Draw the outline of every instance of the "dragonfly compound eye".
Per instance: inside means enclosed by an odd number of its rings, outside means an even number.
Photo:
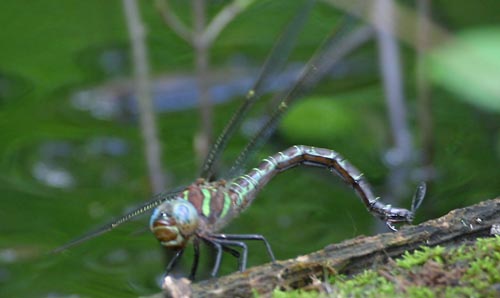
[[[171,248],[180,248],[185,246],[191,234],[196,230],[198,223],[196,210],[189,202],[179,199],[175,200],[168,200],[159,205],[154,211],[150,221],[150,229],[163,246]]]
[[[184,200],[177,200],[172,205],[172,216],[175,220],[178,228],[183,235],[188,236],[192,235],[198,227],[198,214],[196,210],[193,205],[189,202]]]

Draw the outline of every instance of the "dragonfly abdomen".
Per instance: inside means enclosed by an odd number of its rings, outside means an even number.
[[[392,213],[402,214],[406,218],[406,210],[401,211],[388,205],[381,203],[377,197],[375,197],[368,183],[362,173],[335,151],[328,149],[319,148],[302,145],[296,145],[265,159],[256,167],[246,174],[238,177],[232,180],[229,186],[229,191],[235,193],[237,197],[235,201],[239,212],[248,207],[255,198],[258,191],[266,185],[276,174],[300,165],[311,166],[325,168],[341,177],[344,182],[351,186],[355,191],[367,208],[377,216],[385,220],[388,217],[392,216]]]

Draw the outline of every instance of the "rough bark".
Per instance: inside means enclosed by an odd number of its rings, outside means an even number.
[[[165,279],[165,293],[155,295],[150,297],[220,297],[253,297],[255,292],[267,297],[275,288],[299,288],[311,283],[313,277],[322,278],[325,274],[334,273],[351,274],[370,267],[374,264],[382,264],[389,258],[395,258],[407,251],[411,251],[423,245],[428,246],[450,246],[459,244],[464,241],[490,235],[490,230],[500,224],[500,197],[495,199],[486,201],[464,208],[454,210],[442,217],[427,221],[419,225],[402,227],[397,233],[386,233],[368,237],[362,236],[336,244],[330,245],[319,251],[293,259],[275,262],[251,268],[243,272],[237,272],[220,278],[203,281],[191,284],[185,279],[178,280],[170,278]]]

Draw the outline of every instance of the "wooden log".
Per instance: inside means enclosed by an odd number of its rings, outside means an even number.
[[[364,269],[372,267],[374,263],[382,264],[389,258],[395,258],[407,251],[412,251],[421,246],[432,246],[439,245],[444,246],[457,245],[464,241],[490,235],[490,231],[500,224],[500,197],[495,199],[482,202],[465,208],[453,210],[444,216],[413,226],[404,226],[396,233],[386,233],[368,237],[362,236],[339,243],[330,245],[319,251],[292,259],[262,265],[251,268],[243,272],[238,272],[215,279],[207,280],[191,284],[185,279],[179,279],[167,278],[164,284],[165,292],[150,297],[199,297],[203,298],[216,297],[253,297],[255,292],[267,297],[275,288],[300,288],[311,283],[313,278],[322,278],[326,275],[332,273],[352,274]]]

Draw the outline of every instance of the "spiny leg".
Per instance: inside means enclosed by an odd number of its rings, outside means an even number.
[[[199,242],[198,238],[195,238],[193,241],[194,256],[193,263],[191,269],[191,271],[189,277],[190,280],[194,281],[196,272],[198,267],[200,252]]]
[[[391,231],[396,232],[399,230],[391,223],[393,222],[387,221],[385,223],[386,225]]]
[[[240,271],[244,271],[246,267],[247,262],[248,248],[246,244],[244,242],[240,241],[229,240],[221,239],[211,239],[215,242],[221,245],[228,246],[238,246],[242,248],[242,253],[240,257],[238,257],[239,269]]]
[[[199,262],[200,251],[199,240],[198,238],[195,238],[193,242],[194,254],[193,265],[192,265],[190,274],[189,279],[194,281]],[[229,253],[235,257],[239,259],[240,257],[240,253],[236,250],[226,245],[222,244],[221,243],[222,249],[222,250]],[[216,247],[213,242],[203,239],[206,243],[213,247]]]
[[[229,246],[225,245],[222,245],[222,249],[226,252],[230,253],[233,256],[238,259],[240,258],[240,254],[239,251],[238,251],[234,249]]]
[[[211,273],[211,276],[214,277],[216,276],[220,267],[220,265],[222,257],[222,246],[218,242],[213,239],[205,237],[201,238],[204,242],[210,245],[215,248],[216,252],[216,258],[214,264],[214,266]]]
[[[184,249],[183,248],[178,250],[167,265],[165,272],[165,276],[167,276],[173,268],[176,265],[183,254],[184,253]]]
[[[269,243],[265,238],[264,236],[257,234],[214,234],[210,236],[214,237],[212,238],[231,240],[256,240],[263,241],[266,247],[267,252],[273,262],[275,262],[275,257],[272,251],[271,247]]]

